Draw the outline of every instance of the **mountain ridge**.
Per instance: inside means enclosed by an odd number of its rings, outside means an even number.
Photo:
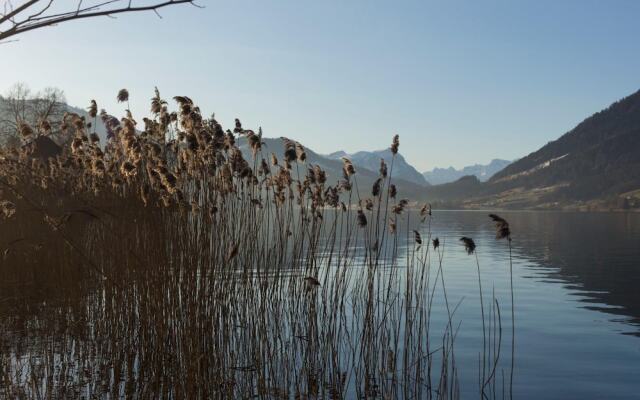
[[[606,108],[591,115],[557,139],[513,163],[494,175],[480,192],[480,199],[475,201],[476,205],[496,205],[521,208],[562,208],[566,206],[588,208],[640,208],[640,90],[613,103]]]
[[[458,169],[451,166],[447,168],[434,168],[430,171],[423,172],[423,175],[427,181],[433,185],[445,184],[453,182],[465,176],[474,175],[482,182],[489,180],[493,175],[503,169],[508,165],[511,164],[511,161],[496,158],[491,160],[488,164],[480,164],[478,163]]]
[[[380,165],[380,160],[384,159],[388,166],[391,167],[391,162],[393,155],[390,149],[373,151],[360,151],[353,153],[348,153],[341,150],[331,153],[325,156],[331,159],[337,160],[343,157],[349,158],[356,167],[364,168],[373,171],[377,171]],[[430,184],[420,172],[419,172],[410,164],[406,160],[400,153],[397,153],[393,165],[393,170],[389,170],[394,179],[398,178],[423,186],[429,186]]]
[[[306,159],[305,164],[299,164],[299,168],[292,173],[295,178],[298,173],[302,176],[306,174],[306,169],[314,165],[320,166],[326,172],[328,185],[336,185],[343,175],[342,172],[343,163],[340,157],[332,158],[318,153],[302,144],[305,149],[306,155]],[[372,188],[374,183],[379,177],[379,158],[376,169],[371,170],[355,163],[352,159],[356,172],[353,182],[357,182],[359,196],[363,198],[370,197]],[[398,197],[413,200],[420,201],[425,199],[424,186],[414,183],[394,174],[393,181],[398,190]],[[270,153],[273,153],[279,160],[284,152],[284,140],[281,138],[266,138],[262,137],[263,147],[261,157],[268,159]],[[241,136],[237,140],[238,146],[242,150],[244,158],[250,161],[253,156],[245,138]],[[396,157],[401,157],[399,152]]]
[[[636,91],[588,117],[557,139],[513,162],[494,158],[488,165],[477,164],[457,170],[453,168],[437,168],[424,174],[420,173],[398,153],[394,161],[393,180],[398,187],[401,197],[419,201],[426,200],[456,208],[554,209],[562,208],[597,209],[640,208],[640,91]],[[348,157],[357,169],[357,180],[364,198],[377,178],[381,158],[390,166],[392,155],[389,149],[374,151],[360,151],[350,154],[340,150],[325,156],[307,148],[308,164],[317,164],[328,171],[329,181],[335,183],[342,176],[342,157]],[[264,139],[267,151],[272,151],[279,157],[283,150],[282,139]],[[439,180],[433,178],[435,185],[431,185],[424,176],[430,172],[444,172],[450,175]],[[95,127],[104,144],[107,133],[98,117]],[[75,112],[88,118],[87,112],[81,108],[65,105],[67,111]],[[5,102],[4,98],[0,97],[0,103]]]

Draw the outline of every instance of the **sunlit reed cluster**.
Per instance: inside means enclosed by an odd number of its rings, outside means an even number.
[[[36,398],[66,397],[207,398],[457,398],[459,394],[455,348],[454,310],[446,305],[448,324],[435,333],[430,324],[434,293],[446,293],[443,264],[444,247],[431,232],[432,208],[427,204],[415,207],[400,195],[392,180],[393,162],[380,161],[379,175],[370,189],[358,187],[356,166],[344,157],[341,176],[331,185],[323,167],[309,164],[304,146],[296,141],[281,137],[282,149],[266,149],[261,129],[245,129],[237,118],[233,130],[223,128],[213,115],[207,118],[188,96],[173,97],[178,110],[172,111],[157,89],[151,101],[150,117],[137,121],[128,109],[120,120],[90,102],[88,118],[68,112],[59,126],[42,120],[36,129],[22,123],[18,129],[25,145],[20,149],[4,149],[0,154],[0,211],[5,221],[0,229],[16,238],[8,242],[1,269],[8,282],[24,282],[20,288],[5,285],[6,301],[0,303],[0,322],[6,332],[22,332],[0,336],[0,396]],[[478,386],[481,397],[496,397],[503,383],[497,382],[501,332],[498,303],[493,298],[486,327],[482,303],[483,333],[486,337]],[[59,152],[40,154],[54,131],[63,139]],[[494,215],[500,237],[511,237],[507,222]],[[99,117],[107,130],[107,142],[102,144],[95,128]],[[476,249],[472,238],[461,238],[469,255]],[[397,134],[389,147],[395,159],[400,143]],[[125,88],[116,97],[128,107],[129,93]],[[35,301],[21,301],[29,294]]]

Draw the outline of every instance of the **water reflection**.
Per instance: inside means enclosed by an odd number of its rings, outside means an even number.
[[[547,268],[547,277],[561,280],[569,290],[575,293],[578,301],[584,303],[587,308],[625,317],[615,319],[631,325],[626,333],[640,336],[640,264],[640,215],[627,213],[515,213],[511,217],[513,226],[519,233],[514,245],[521,256],[530,259],[540,266]]]
[[[638,290],[640,279],[640,214],[597,213],[591,214],[551,212],[506,212],[501,215],[510,221],[513,234],[516,305],[516,379],[514,385],[515,397],[529,399],[632,399],[640,390],[637,373],[640,368],[640,298]],[[509,254],[504,245],[495,240],[493,226],[486,216],[488,212],[439,212],[434,219],[433,229],[451,243],[462,235],[475,237],[487,281],[495,282],[497,296],[504,305],[508,304],[503,288],[506,277],[505,263]],[[458,251],[449,254],[447,259],[450,297],[466,300],[459,312],[467,328],[473,306],[470,265]],[[462,336],[459,342],[473,343],[474,338]],[[502,329],[510,330],[508,320]]]
[[[536,279],[539,283],[560,284],[586,308],[601,311],[622,317],[614,319],[629,324],[628,334],[640,335],[640,245],[640,215],[633,213],[576,213],[554,212],[503,212],[503,216],[509,220],[513,233],[513,256],[528,265],[523,276]],[[495,242],[493,225],[486,217],[487,212],[479,211],[462,212],[458,211],[439,211],[434,219],[433,230],[453,240],[462,235],[472,236],[480,246],[480,251],[485,253],[488,262],[505,261],[508,255],[500,244]]]
[[[368,309],[356,307],[352,296],[334,300],[326,296],[326,306],[311,300],[298,275],[288,270],[279,271],[293,286],[281,292],[297,296],[281,310],[269,308],[268,297],[260,297],[260,288],[239,287],[232,302],[221,304],[216,301],[223,286],[197,286],[211,298],[201,310],[192,286],[185,285],[176,299],[147,298],[155,287],[164,285],[176,277],[160,270],[130,275],[141,284],[132,288],[108,287],[109,293],[94,290],[103,284],[84,279],[84,269],[34,269],[10,269],[14,275],[4,275],[0,289],[0,316],[21,315],[5,323],[12,328],[1,337],[17,354],[29,354],[28,348],[38,346],[55,350],[51,353],[77,357],[77,348],[91,355],[78,360],[95,360],[95,365],[77,365],[88,374],[113,377],[113,360],[123,361],[119,374],[137,374],[139,364],[160,370],[181,363],[181,370],[198,376],[204,370],[224,389],[244,374],[252,374],[255,350],[266,360],[274,358],[273,348],[281,352],[274,365],[314,365],[298,373],[308,374],[309,388],[316,386],[316,376],[323,371],[337,371],[329,385],[327,391],[344,386],[341,367],[352,362],[351,357],[364,355],[362,369],[374,356],[381,365],[388,365],[388,355],[403,349],[402,343],[391,353],[377,351],[380,343],[353,353],[364,323],[347,321],[353,314],[366,317]],[[512,224],[516,303],[516,359],[515,398],[578,399],[629,398],[640,390],[637,374],[640,364],[640,278],[640,214],[511,212],[500,214]],[[476,240],[486,298],[496,296],[502,312],[503,345],[498,378],[498,388],[508,371],[510,347],[508,248],[505,241],[496,241],[494,227],[486,212],[459,212],[439,211],[421,232],[424,242],[438,236],[444,253],[443,272],[450,304],[455,308],[457,389],[463,398],[477,396],[479,350],[482,346],[475,258],[467,255],[458,239],[463,235]],[[181,321],[178,314],[141,329],[135,316],[180,309],[176,304],[184,296],[197,324],[178,330],[172,325]],[[12,247],[25,257],[39,257],[24,265],[45,266],[50,259],[67,258],[69,266],[80,263],[74,254],[63,246],[44,246],[49,252],[31,252],[27,240]],[[445,332],[448,321],[442,291],[436,289],[430,321],[432,332]],[[361,264],[355,261],[345,270],[348,274],[338,285],[357,285],[367,280]],[[219,359],[203,358],[201,349],[229,346],[228,339],[238,345]],[[260,326],[268,340],[266,346],[245,338],[246,326]],[[404,267],[401,262],[383,265],[382,277]],[[393,327],[401,327],[404,309],[393,310]],[[112,392],[127,393],[112,377],[101,384],[115,388]],[[168,344],[183,356],[161,351],[148,352],[146,347],[163,348]],[[398,340],[404,331],[391,329],[383,341]],[[397,252],[402,255],[413,242],[401,241]],[[222,374],[211,368],[215,362],[229,366]],[[410,232],[415,226],[402,224],[397,227],[400,232]],[[392,290],[402,291],[404,281],[399,280]],[[327,342],[327,332],[342,341]],[[198,332],[191,338],[181,336],[180,332]],[[296,336],[283,341],[289,331],[297,331]],[[344,322],[334,318],[335,312],[345,316]],[[307,351],[306,342],[315,344],[313,351]],[[156,379],[142,371],[141,379]],[[379,245],[391,254],[388,242]],[[141,382],[138,375],[125,382]],[[202,348],[189,347],[194,339]],[[284,323],[274,324],[276,313]],[[125,346],[137,352],[123,354]],[[176,383],[159,382],[157,388]],[[287,370],[278,373],[290,380]],[[195,274],[195,282],[207,276]],[[212,321],[210,315],[217,315],[221,321]],[[221,326],[229,332],[218,335]],[[246,311],[261,308],[260,314]],[[384,380],[374,384],[384,388]],[[117,323],[128,329],[119,331]],[[367,293],[365,284],[359,294]],[[355,338],[342,342],[350,334]],[[84,376],[72,376],[82,382]],[[138,387],[142,394],[147,386]],[[63,285],[69,290],[56,290]],[[233,284],[233,278],[223,284]]]

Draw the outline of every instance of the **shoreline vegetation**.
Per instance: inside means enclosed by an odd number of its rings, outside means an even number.
[[[511,304],[503,305],[484,287],[474,239],[464,236],[459,243],[443,243],[431,229],[432,206],[424,203],[414,212],[391,180],[394,163],[382,161],[373,186],[358,186],[358,172],[349,159],[342,158],[342,176],[335,185],[328,185],[326,172],[308,162],[304,146],[287,138],[282,155],[263,149],[262,130],[245,129],[237,118],[233,130],[225,129],[213,116],[207,119],[188,96],[173,97],[178,109],[173,112],[157,90],[151,101],[151,117],[137,121],[129,111],[120,120],[90,102],[89,119],[67,112],[58,127],[43,119],[35,128],[23,122],[18,128],[24,147],[0,152],[0,229],[2,240],[0,299],[0,398],[122,397],[130,398],[402,398],[455,399],[461,396],[455,345],[461,322],[456,317],[457,304],[447,299],[445,251],[467,251],[470,266],[477,269],[482,344],[476,364],[462,367],[477,368],[477,395],[481,398],[512,398],[515,353],[514,292],[511,278]],[[497,239],[505,239],[511,261],[511,232],[507,221],[492,213]],[[444,298],[445,327],[432,326],[435,296]],[[56,134],[61,151],[49,155],[29,143],[52,141]],[[102,146],[94,129],[99,117],[108,129],[109,141]],[[253,157],[245,158],[236,143],[240,137],[248,142]],[[395,158],[401,142],[396,134],[389,147]],[[128,107],[128,91],[119,91],[117,100]],[[510,315],[511,331],[503,331],[503,315]],[[503,273],[512,275],[510,262]]]

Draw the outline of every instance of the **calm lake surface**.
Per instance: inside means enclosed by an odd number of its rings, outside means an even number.
[[[640,398],[640,214],[608,213],[502,212],[501,216],[508,220],[511,226],[516,319],[514,393],[515,399],[627,399]],[[493,294],[499,303],[502,316],[502,343],[497,382],[508,387],[511,346],[511,300],[509,288],[509,249],[507,240],[495,240],[495,227],[485,211],[434,211],[430,226],[424,225],[421,232],[423,239],[438,237],[444,251],[443,268],[449,304],[456,308],[452,321],[459,327],[455,343],[455,358],[458,370],[461,398],[478,398],[478,363],[482,346],[482,334],[476,258],[467,254],[459,240],[462,235],[474,238],[482,276],[485,307],[487,313]],[[430,337],[438,340],[448,323],[441,289],[436,289]],[[31,336],[31,327],[20,325],[11,332],[16,314],[0,315],[9,331],[0,332],[4,341],[19,343],[19,347],[28,346],[29,341],[19,340]],[[37,309],[49,307],[47,302],[37,301]],[[53,311],[50,319],[57,325],[56,315]],[[414,246],[413,241],[400,246]],[[30,338],[45,341],[51,338]],[[31,301],[25,296],[24,303]]]
[[[521,399],[624,399],[640,398],[640,214],[618,213],[508,212],[502,212],[502,216],[510,222],[512,232],[516,330],[514,397]],[[510,353],[510,304],[508,274],[508,244],[504,241],[495,241],[493,225],[485,212],[440,211],[434,214],[431,230],[445,245],[445,275],[450,303],[462,302],[454,318],[461,322],[459,338],[456,344],[456,357],[460,365],[463,397],[476,397],[478,348],[481,348],[480,327],[475,258],[465,254],[458,240],[462,235],[474,238],[480,263],[485,297],[490,297],[493,286],[502,309],[504,352]],[[433,319],[443,318],[444,313],[436,312]],[[469,368],[475,359],[476,368]]]

